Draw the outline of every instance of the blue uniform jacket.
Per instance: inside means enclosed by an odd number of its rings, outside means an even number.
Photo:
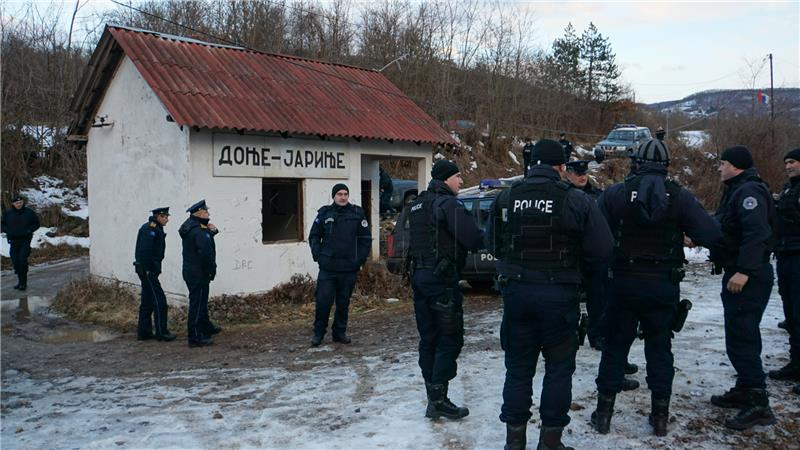
[[[726,270],[742,273],[749,276],[756,274],[769,257],[772,235],[771,223],[774,217],[774,206],[772,197],[766,185],[754,178],[759,176],[755,168],[748,168],[738,175],[724,182],[726,187],[715,216],[722,226],[723,238],[716,246],[712,247],[711,260],[725,265]],[[739,239],[729,231],[731,227],[741,229],[741,235]],[[730,264],[725,255],[735,254],[735,261]],[[736,248],[730,248],[732,243]]]
[[[151,271],[157,274],[161,274],[161,267],[164,257],[166,244],[165,240],[166,234],[160,224],[156,221],[154,217],[150,217],[149,221],[141,226],[138,232],[137,236],[135,252],[135,260],[134,264],[138,267],[146,271]]]
[[[39,229],[40,223],[37,214],[31,209],[26,206],[24,206],[18,210],[12,206],[12,207],[3,212],[1,226],[3,232],[5,232],[8,240],[17,239],[30,239],[35,231]]]
[[[477,251],[484,247],[484,234],[477,225],[474,218],[470,212],[466,210],[463,204],[444,182],[436,179],[430,181],[428,191],[434,192],[439,196],[435,204],[434,215],[434,220],[440,223],[446,223],[447,228],[451,235],[455,237],[456,242],[467,251]],[[461,265],[462,261],[457,263]]]
[[[782,188],[778,202],[782,207],[784,211],[780,211],[776,215],[775,227],[774,231],[776,236],[776,253],[781,254],[800,253],[800,175],[789,180]]]
[[[613,239],[606,221],[601,214],[595,201],[581,190],[572,188],[568,192],[565,199],[567,206],[561,223],[570,231],[579,233],[583,236],[580,245],[582,250],[581,261],[585,270],[595,270],[607,266],[611,259],[613,244]],[[505,204],[510,193],[508,189],[499,194],[491,208],[487,229],[487,249],[494,255],[499,257],[498,251],[502,244],[502,240],[499,235],[498,224],[502,214],[500,205]],[[535,184],[548,183],[554,183],[560,180],[559,173],[550,166],[544,165],[535,165],[529,170],[528,175],[522,182]],[[535,273],[531,271],[526,271],[524,279],[536,282],[554,282],[575,283],[575,279],[551,280],[549,274],[542,272]],[[509,264],[500,259],[497,265],[497,272],[501,275],[512,275],[518,273],[520,269]]]
[[[217,269],[214,236],[218,233],[218,229],[212,232],[207,226],[209,220],[191,216],[179,227],[179,234],[182,239],[183,267],[183,279],[188,282],[205,282],[215,279]]]
[[[709,248],[716,244],[721,237],[720,225],[703,207],[692,193],[681,187],[676,199],[668,199],[664,183],[667,172],[666,167],[656,163],[642,163],[636,171],[636,176],[642,177],[635,203],[641,214],[641,218],[647,222],[656,223],[669,219],[667,215],[670,201],[676,202],[676,208],[680,213],[678,220],[678,226],[681,231],[690,237],[695,244]],[[600,197],[598,201],[600,209],[607,220],[613,235],[617,233],[620,222],[624,217],[630,200],[626,191],[625,183],[621,182],[610,186]]]
[[[339,272],[354,271],[358,270],[368,258],[371,248],[371,235],[370,228],[363,209],[358,206],[350,204],[339,206],[334,203],[320,208],[312,226],[309,236],[309,243],[314,261],[318,261],[320,269]]]

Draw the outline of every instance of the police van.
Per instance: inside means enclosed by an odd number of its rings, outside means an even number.
[[[523,177],[519,176],[506,179],[491,179],[481,180],[479,185],[461,190],[457,198],[463,203],[466,210],[470,212],[481,230],[486,230],[491,206],[497,195],[516,181]],[[409,247],[408,210],[406,207],[401,213],[392,232],[387,239],[387,268],[394,273],[402,273],[405,266],[405,258]],[[474,287],[487,287],[492,286],[495,274],[496,260],[485,248],[476,252],[470,252],[467,257],[465,266],[462,272],[462,279]]]

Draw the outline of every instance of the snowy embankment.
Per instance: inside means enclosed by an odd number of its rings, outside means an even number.
[[[63,215],[77,217],[84,220],[88,219],[89,212],[84,185],[74,188],[65,187],[61,179],[43,175],[33,178],[38,187],[25,189],[20,192],[27,205],[37,211],[54,206],[59,207]],[[43,227],[35,232],[31,244],[32,248],[39,248],[45,243],[53,246],[64,245],[79,246],[88,248],[90,241],[88,237],[63,236],[55,236],[58,230],[54,227]],[[0,236],[0,255],[8,257],[10,248],[4,232]]]
[[[710,139],[710,135],[708,131],[704,130],[688,130],[684,131],[678,131],[678,138],[688,147],[697,149],[702,148],[705,144]]]
[[[450,384],[453,401],[470,407],[470,416],[459,422],[433,421],[424,418],[424,391],[413,344],[405,352],[346,357],[330,345],[296,352],[288,367],[275,367],[179,371],[120,378],[63,377],[44,381],[13,370],[4,370],[2,440],[7,448],[215,448],[222,447],[360,449],[370,448],[423,449],[455,448],[464,449],[503,448],[505,429],[498,419],[504,375],[503,353],[499,347],[500,310],[472,313],[467,300],[466,345],[459,360],[459,376]],[[716,449],[734,447],[758,447],[790,429],[800,416],[799,398],[789,392],[791,384],[768,381],[774,407],[781,424],[744,434],[731,432],[722,426],[725,415],[732,412],[711,406],[707,398],[728,388],[736,381],[725,351],[719,276],[710,276],[708,264],[692,263],[681,295],[695,303],[684,330],[673,340],[676,371],[668,437],[654,438],[647,421],[650,399],[646,384],[642,341],[635,341],[629,358],[642,369],[634,376],[644,387],[619,395],[610,435],[601,436],[592,431],[588,422],[596,400],[594,381],[601,353],[581,347],[573,383],[572,421],[563,437],[566,444],[583,449],[658,448]],[[788,347],[786,333],[776,327],[783,311],[775,288],[762,324],[765,369],[772,369],[787,363]],[[535,383],[534,419],[528,429],[529,448],[535,447],[539,423],[537,408],[544,364],[540,361]],[[312,352],[328,353],[331,357],[308,369],[306,355]]]

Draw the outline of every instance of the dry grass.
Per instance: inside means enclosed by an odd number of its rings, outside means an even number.
[[[209,302],[209,314],[213,321],[226,325],[269,323],[283,323],[300,319],[308,321],[314,314],[314,304],[315,281],[308,275],[295,274],[288,282],[280,284],[265,294],[239,295],[224,295],[212,298]],[[138,292],[120,283],[105,282],[89,278],[71,282],[60,290],[54,302],[54,308],[73,320],[106,326],[113,329],[130,331],[136,329],[138,317],[139,299]],[[349,310],[353,313],[365,312],[386,306],[385,298],[411,299],[410,288],[404,285],[401,277],[390,273],[381,264],[369,264],[360,272]],[[174,330],[185,329],[187,312],[186,307],[169,307],[169,328]]]
[[[135,330],[137,325],[139,301],[138,297],[128,288],[119,283],[111,283],[99,281],[91,278],[71,281],[59,291],[53,303],[53,307],[67,317],[80,322],[86,322],[103,325],[118,330]]]

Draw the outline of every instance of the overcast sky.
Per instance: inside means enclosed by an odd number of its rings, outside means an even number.
[[[503,3],[530,15],[533,19],[530,40],[533,45],[549,50],[552,40],[564,34],[563,30],[570,21],[579,34],[592,22],[609,38],[626,82],[634,88],[637,101],[646,103],[679,99],[698,91],[709,89],[737,89],[769,86],[769,62],[765,59],[767,54],[773,53],[775,87],[800,87],[800,1],[685,2],[643,1],[635,2],[578,2],[520,1]],[[107,0],[81,0],[82,6],[76,22],[84,26],[96,22],[97,11],[119,7]],[[67,24],[75,2],[64,0],[61,15]],[[18,0],[6,0],[5,16],[11,14],[22,2]],[[53,2],[49,0],[38,0],[43,9]]]

